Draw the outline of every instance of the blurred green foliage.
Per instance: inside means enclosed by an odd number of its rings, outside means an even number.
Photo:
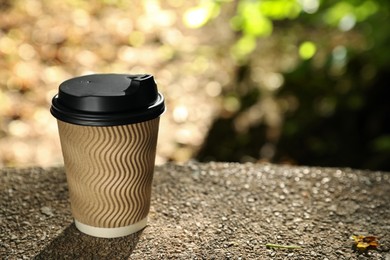
[[[321,0],[252,0],[224,1],[210,0],[208,1],[201,1],[200,5],[194,8],[189,11],[194,17],[188,17],[188,21],[195,20],[194,24],[186,23],[190,27],[198,28],[202,26],[212,19],[217,17],[221,6],[225,4],[233,4],[238,1],[235,15],[231,18],[230,23],[232,29],[241,33],[241,37],[236,43],[238,47],[238,58],[248,55],[255,49],[255,39],[261,37],[268,37],[272,34],[274,23],[290,20],[290,23],[299,23],[305,26],[320,29],[325,27],[338,28],[343,31],[348,31],[364,23],[363,28],[358,28],[358,30],[371,34],[374,27],[380,25],[375,17],[371,19],[374,15],[377,17],[388,17],[388,11],[389,3],[384,0],[341,0],[343,1],[331,0],[327,1]],[[382,27],[376,29],[386,29]]]
[[[289,44],[294,45],[300,60],[288,70],[283,71],[283,85],[271,91],[262,87],[261,83],[253,84],[249,91],[232,90],[241,102],[241,109],[227,118],[221,118],[216,121],[203,148],[197,157],[201,160],[210,160],[242,161],[250,158],[256,160],[265,156],[267,160],[277,162],[290,162],[309,165],[336,166],[390,170],[390,105],[386,97],[390,96],[389,84],[390,80],[390,31],[388,27],[390,16],[390,1],[384,0],[239,0],[230,23],[232,29],[238,32],[237,39],[231,49],[231,55],[237,60],[238,82],[254,82],[250,79],[257,76],[252,66],[259,57],[258,50],[262,48],[260,38],[279,37],[280,41],[287,39],[282,35],[291,35]],[[264,102],[269,95],[278,104],[282,123],[275,126],[264,121],[253,123],[247,131],[238,131],[236,122],[249,110],[257,106],[256,102],[249,105],[244,105],[248,95],[257,97],[258,102]],[[219,138],[221,132],[227,133],[226,140]],[[235,4],[229,1],[218,4]]]

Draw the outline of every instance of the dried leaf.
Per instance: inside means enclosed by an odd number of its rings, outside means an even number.
[[[354,247],[357,249],[362,251],[372,249],[377,249],[379,245],[378,240],[377,242],[377,237],[373,236],[366,236],[360,235],[356,236],[354,235],[350,237],[354,240]]]

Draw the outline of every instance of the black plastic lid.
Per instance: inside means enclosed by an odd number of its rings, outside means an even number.
[[[142,122],[153,119],[161,115],[165,111],[164,99],[162,95],[158,92],[156,84],[152,75],[145,74],[139,75],[117,74],[94,74],[70,79],[62,83],[59,87],[59,93],[52,98],[52,105],[50,110],[53,116],[62,121],[77,125],[98,126],[111,126]]]

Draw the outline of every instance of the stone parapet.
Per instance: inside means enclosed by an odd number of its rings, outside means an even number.
[[[189,162],[185,164],[168,164],[156,167],[148,225],[144,230],[126,237],[111,239],[95,238],[81,233],[75,228],[70,211],[65,173],[62,167],[52,168],[0,168],[0,259],[7,259],[118,259],[306,259],[358,259],[367,255],[374,259],[390,259],[390,173],[347,169],[286,166],[268,164],[206,163]],[[378,249],[362,253],[353,250],[350,235],[377,235],[380,245]],[[267,248],[265,244],[296,245],[301,249]]]

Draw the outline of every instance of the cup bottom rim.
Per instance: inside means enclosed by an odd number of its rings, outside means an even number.
[[[145,217],[145,218],[137,222],[127,226],[122,227],[108,228],[96,227],[81,223],[75,219],[75,225],[78,230],[88,235],[96,237],[105,238],[113,238],[125,236],[135,233],[139,231],[144,228],[147,224],[147,217]]]

